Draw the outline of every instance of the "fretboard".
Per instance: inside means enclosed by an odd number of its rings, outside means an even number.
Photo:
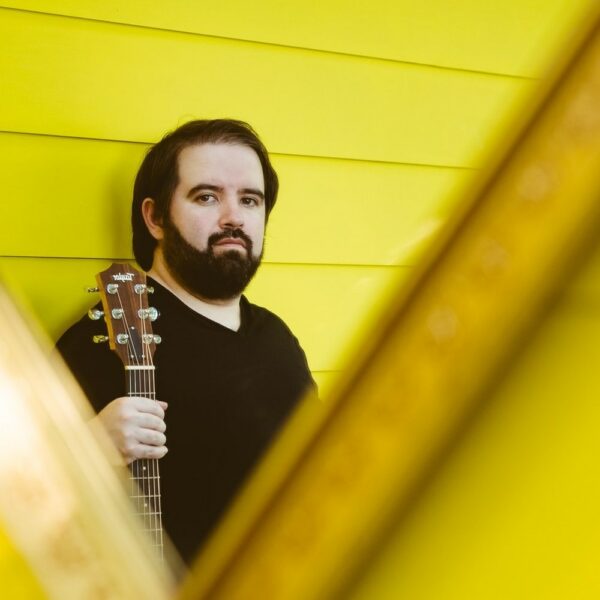
[[[133,503],[135,512],[140,519],[144,530],[150,537],[152,546],[156,548],[159,557],[162,561],[164,556],[161,500],[159,461],[155,459],[140,459],[132,462],[130,466],[130,497]],[[126,368],[127,374],[127,395],[145,397],[156,401],[154,370],[153,366],[135,366]]]

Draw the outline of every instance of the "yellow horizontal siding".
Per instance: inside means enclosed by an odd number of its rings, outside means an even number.
[[[237,116],[253,123],[272,152],[451,166],[471,166],[503,123],[520,95],[531,91],[531,83],[513,78],[469,73],[213,38],[3,9],[0,13],[0,67],[6,92],[0,96],[0,130],[150,142],[189,117]]]
[[[268,227],[266,261],[275,262],[361,264],[408,264],[447,213],[456,197],[450,195],[451,190],[470,179],[471,172],[463,170],[415,167],[399,165],[275,155],[273,159],[281,179],[280,199]],[[4,170],[3,184],[6,201],[0,204],[0,256],[87,257],[131,257],[129,222],[133,180],[147,145],[45,136],[0,133],[0,161]]]
[[[251,284],[247,294],[250,300],[271,310],[283,318],[298,338],[306,352],[311,369],[318,371],[329,371],[337,369],[350,351],[349,344],[368,329],[370,315],[374,315],[381,304],[384,294],[408,270],[397,267],[343,267],[264,264]],[[0,278],[4,279],[24,305],[29,305],[33,312],[32,318],[39,320],[51,338],[56,339],[65,328],[81,316],[98,299],[83,292],[86,286],[95,284],[95,274],[107,266],[107,261],[92,259],[12,258],[0,257]]]
[[[92,0],[15,0],[2,2],[7,6],[115,22],[338,52],[379,57],[395,60],[438,65],[448,67],[520,75],[540,75],[548,59],[584,12],[590,0],[522,0],[518,2],[469,0],[431,0],[425,3],[414,0],[381,0],[349,6],[344,0],[328,0],[321,2],[317,8],[307,8],[306,3],[265,0],[250,3],[240,0],[216,3],[198,3],[175,0],[166,4],[139,0],[106,0],[99,2]]]

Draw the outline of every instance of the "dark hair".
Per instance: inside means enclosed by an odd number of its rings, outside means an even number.
[[[265,187],[265,205],[267,218],[277,199],[278,187],[278,177],[270,162],[267,150],[251,126],[242,121],[227,119],[195,120],[184,124],[166,135],[148,151],[138,171],[134,186],[132,208],[133,251],[138,264],[145,270],[149,270],[153,261],[153,255],[157,242],[148,230],[144,221],[141,208],[144,198],[152,198],[155,203],[155,215],[159,220],[168,214],[173,193],[179,182],[178,159],[180,152],[188,146],[209,143],[223,143],[244,145],[254,150],[259,158],[263,172]]]

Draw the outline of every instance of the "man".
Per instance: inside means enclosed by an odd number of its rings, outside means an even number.
[[[303,350],[285,324],[267,309],[250,304],[242,294],[261,262],[266,221],[277,199],[278,179],[262,143],[248,124],[231,120],[191,121],[166,136],[147,153],[136,178],[132,208],[133,246],[137,262],[149,274],[149,284],[156,289],[149,302],[161,313],[152,329],[163,338],[155,356],[157,402],[141,397],[125,397],[125,380],[120,360],[104,345],[91,344],[92,336],[102,333],[102,322],[83,319],[64,333],[57,346],[91,401],[107,431],[126,462],[141,458],[160,458],[163,525],[185,561],[189,563],[256,462],[304,392],[313,384]]]

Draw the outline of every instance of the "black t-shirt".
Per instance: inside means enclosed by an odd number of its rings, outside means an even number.
[[[148,281],[156,289],[149,302],[159,310],[160,316],[153,324],[153,331],[163,338],[154,355],[156,370],[156,398],[170,403],[165,416],[168,453],[160,462],[163,526],[185,561],[189,563],[228,505],[251,469],[304,393],[314,384],[303,352],[296,339],[281,319],[269,311],[241,299],[241,327],[235,332],[193,311],[157,282]],[[92,344],[92,336],[105,333],[105,323],[84,317],[65,332],[56,345],[97,412],[113,399],[126,394],[124,369],[120,359],[104,344]]]

